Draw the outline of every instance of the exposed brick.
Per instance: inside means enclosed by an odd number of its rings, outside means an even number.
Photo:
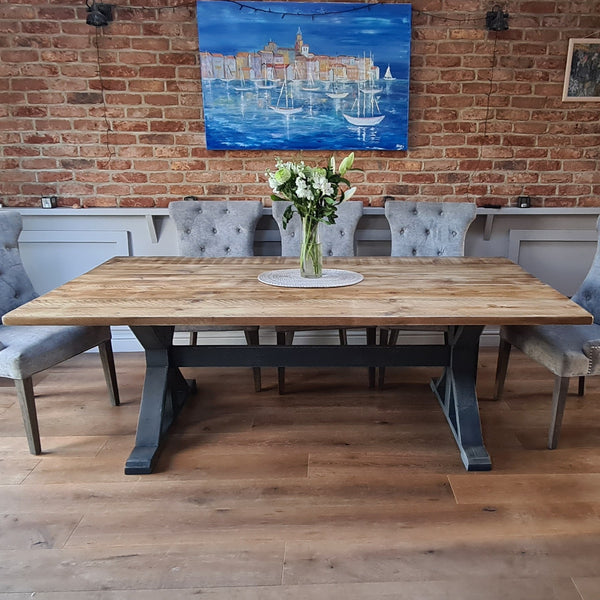
[[[14,201],[38,207],[40,194],[59,191],[64,206],[167,206],[170,198],[193,194],[216,199],[268,198],[265,170],[274,166],[276,156],[295,158],[299,152],[210,151],[205,148],[194,5],[160,10],[165,0],[150,0],[157,7],[140,9],[143,0],[135,0],[135,5],[116,7],[118,19],[97,33],[85,25],[86,5],[0,3],[0,157],[0,178]],[[537,205],[589,206],[600,203],[600,126],[595,103],[563,103],[561,99],[567,39],[594,33],[600,26],[596,4],[580,0],[519,0],[510,6],[510,30],[491,34],[471,19],[491,8],[477,0],[421,0],[413,6],[413,35],[408,152],[357,152],[356,165],[364,171],[351,174],[360,189],[357,198],[367,205],[381,205],[384,194],[401,199],[427,197],[488,202],[509,205],[525,186]],[[301,153],[309,164],[325,164],[329,151]],[[439,18],[446,13],[465,20],[464,24]],[[97,42],[99,46],[101,81],[98,75]]]

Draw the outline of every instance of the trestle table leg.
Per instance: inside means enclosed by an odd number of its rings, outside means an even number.
[[[482,471],[491,469],[491,460],[483,442],[476,390],[476,381],[478,361],[479,339],[483,328],[479,326],[449,327],[446,340],[450,350],[450,361],[443,374],[437,381],[433,381],[431,386],[440,403],[458,445],[464,465],[468,471]]]
[[[126,463],[125,474],[146,474],[151,473],[157,458],[161,440],[179,413],[195,383],[186,381],[177,367],[171,364],[170,349],[173,333],[173,327],[131,327],[132,330],[144,348],[146,355],[146,372],[139,414],[135,445]]]

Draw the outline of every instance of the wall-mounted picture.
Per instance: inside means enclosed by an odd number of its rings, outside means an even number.
[[[570,39],[569,43],[562,101],[600,101],[600,39],[583,38],[581,39]]]
[[[235,149],[252,149],[407,150],[411,27],[411,4],[374,4],[267,2],[224,1],[197,1],[197,19],[207,148],[216,150]]]

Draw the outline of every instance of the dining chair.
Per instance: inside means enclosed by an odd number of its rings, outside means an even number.
[[[249,257],[254,255],[254,241],[256,226],[263,213],[263,204],[259,201],[217,201],[186,200],[170,202],[168,209],[169,214],[176,227],[179,255],[187,257]],[[259,346],[259,326],[234,327],[189,326],[176,326],[176,331],[190,332],[190,345],[196,345],[198,331],[243,331],[247,344]],[[261,371],[259,367],[253,367],[254,387],[256,392],[261,391]]]
[[[398,257],[451,257],[464,256],[464,250],[466,234],[476,215],[475,203],[447,202],[394,201],[385,202],[384,213],[389,225],[391,234],[391,256]],[[380,327],[380,345],[396,345],[400,331],[436,331],[445,332],[448,328],[432,326],[428,327],[421,326],[398,328]],[[385,376],[385,367],[379,367],[379,387],[383,388]]]
[[[342,256],[356,256],[356,244],[355,235],[358,224],[363,214],[363,203],[358,201],[347,201],[341,203],[337,208],[338,217],[333,225],[325,224],[319,224],[319,236],[324,257]],[[302,239],[302,221],[296,212],[284,230],[283,225],[283,216],[290,202],[278,201],[272,204],[272,215],[278,226],[281,239],[281,256],[299,256]],[[314,331],[331,330],[332,327],[290,327],[276,326],[276,333],[277,345],[292,345],[295,332],[300,331]],[[285,367],[278,367],[278,389],[280,394],[285,394]],[[339,340],[341,345],[347,345],[347,328],[333,328],[338,331]],[[376,328],[367,328],[367,343],[375,344]],[[375,377],[375,369],[369,369],[369,376],[370,386],[374,387]]]
[[[600,374],[600,237],[591,267],[579,288],[571,299],[593,315],[594,323],[589,325],[544,325],[502,326],[500,332],[500,340],[494,394],[494,400],[502,399],[511,349],[514,346],[554,374],[554,385],[552,399],[551,419],[547,447],[554,450],[558,444],[567,395],[571,378],[578,378],[578,396],[584,395],[585,377]],[[597,221],[597,229],[600,235],[600,220]]]
[[[37,455],[42,453],[33,383],[34,375],[88,350],[98,347],[111,402],[114,407],[120,404],[111,341],[111,332],[108,326],[87,327],[81,326],[12,326],[0,325],[0,377],[14,380],[30,452]],[[22,218],[19,212],[1,210],[0,215],[0,316],[36,298],[37,294],[26,272],[20,256],[18,241],[22,228]]]

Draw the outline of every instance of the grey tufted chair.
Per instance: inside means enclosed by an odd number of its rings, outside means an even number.
[[[466,233],[476,214],[476,207],[474,203],[449,203],[402,201],[388,201],[385,205],[384,211],[390,227],[391,235],[391,256],[410,257],[463,256]],[[400,329],[380,328],[380,345],[396,345]],[[379,388],[383,387],[385,375],[385,367],[379,367]],[[423,327],[408,328],[404,327],[401,329],[423,330]],[[426,330],[445,330],[433,327]]]
[[[254,255],[253,247],[256,226],[262,215],[263,207],[261,201],[176,201],[169,204],[169,213],[176,226],[179,254],[188,257],[248,257]],[[233,331],[235,327],[185,327],[176,327],[176,331],[190,331],[190,345],[197,344],[197,331]],[[259,327],[237,327],[243,331],[248,345],[259,345]],[[261,391],[261,368],[253,367],[255,392]]]
[[[500,399],[503,394],[511,347],[515,346],[531,358],[550,370],[555,376],[552,404],[552,415],[548,438],[548,448],[555,449],[558,443],[570,378],[579,377],[578,395],[583,395],[585,377],[600,374],[600,238],[592,265],[579,289],[571,299],[593,315],[595,323],[588,325],[549,325],[527,326],[502,326],[500,333],[501,338],[497,366],[494,399]],[[600,219],[597,223],[597,228],[600,234]]]
[[[320,224],[319,235],[321,243],[323,256],[354,256],[356,252],[355,232],[363,213],[363,203],[358,201],[348,201],[340,204],[337,209],[338,217],[334,225]],[[296,213],[288,224],[286,229],[283,228],[283,215],[290,202],[275,201],[272,207],[272,213],[279,229],[281,240],[281,256],[299,256],[302,237],[302,227],[300,218]],[[299,328],[276,327],[277,343],[281,345],[292,345],[295,331],[316,329],[313,327]],[[278,385],[280,394],[285,393],[285,367],[278,367]],[[338,328],[340,344],[347,345],[347,329]],[[367,332],[367,338],[375,343],[376,328],[370,328]],[[374,370],[369,369],[370,384],[374,385]]]
[[[119,405],[119,398],[111,342],[110,327],[50,326],[12,326],[0,325],[0,376],[14,380],[31,454],[41,454],[41,447],[32,376],[92,348],[98,346],[111,401],[114,406]],[[18,238],[22,229],[22,220],[19,212],[2,210],[0,214],[0,315],[4,314],[37,297],[21,261],[18,245]]]

